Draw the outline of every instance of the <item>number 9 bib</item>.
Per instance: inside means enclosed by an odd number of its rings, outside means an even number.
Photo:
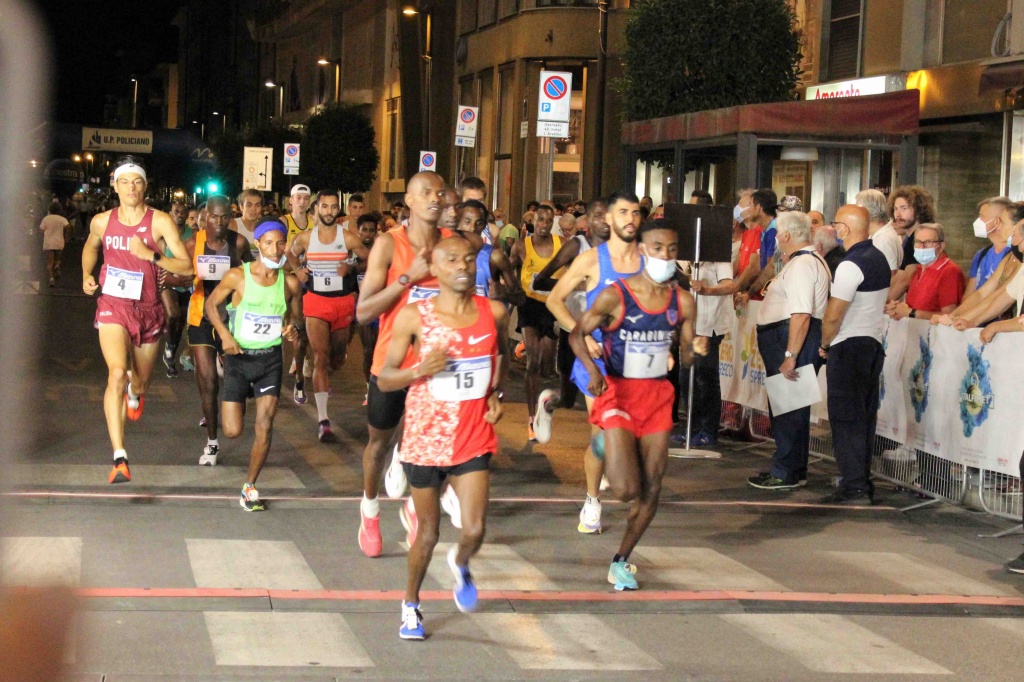
[[[666,376],[668,372],[668,360],[670,353],[670,340],[665,341],[647,342],[626,341],[623,371],[623,377],[633,379],[647,379],[660,378]]]
[[[199,278],[208,281],[220,281],[230,268],[230,256],[210,255],[199,255],[197,258],[197,273]]]
[[[479,399],[485,397],[490,387],[492,367],[491,357],[485,357],[449,359],[443,371],[436,374],[427,381],[431,395],[434,399],[450,402],[458,402]]]

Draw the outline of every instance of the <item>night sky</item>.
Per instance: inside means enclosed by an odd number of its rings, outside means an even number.
[[[177,28],[170,24],[182,0],[147,0],[137,3],[125,3],[112,0],[36,0],[35,4],[49,28],[54,58],[53,67],[54,97],[50,121],[99,125],[103,120],[105,95],[123,96],[131,94],[131,75],[149,73],[158,62],[177,62]]]

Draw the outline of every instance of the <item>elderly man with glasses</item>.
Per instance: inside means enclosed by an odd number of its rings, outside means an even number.
[[[957,264],[952,261],[945,252],[945,237],[944,228],[936,223],[921,224],[912,235],[915,259],[920,265],[913,274],[906,295],[905,302],[893,301],[886,305],[885,313],[897,321],[906,317],[929,320],[933,317],[952,312],[961,302],[966,286],[964,274]]]

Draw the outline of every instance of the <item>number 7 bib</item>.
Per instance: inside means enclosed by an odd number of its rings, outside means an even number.
[[[443,371],[436,374],[430,378],[428,383],[431,394],[435,399],[450,402],[459,402],[483,398],[490,388],[492,367],[491,358],[487,357],[449,359]]]
[[[626,341],[623,371],[624,378],[637,379],[661,378],[668,374],[668,362],[671,341],[666,341],[646,342]]]

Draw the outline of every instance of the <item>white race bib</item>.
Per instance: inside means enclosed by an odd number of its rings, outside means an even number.
[[[485,357],[449,359],[444,370],[431,377],[428,382],[430,393],[434,399],[450,402],[459,402],[483,398],[487,393],[490,387],[492,369],[490,356]]]
[[[408,298],[409,302],[424,300],[437,296],[439,293],[439,289],[433,288],[426,288],[414,286],[410,290]]]
[[[140,300],[142,295],[142,287],[144,276],[141,271],[124,270],[108,266],[106,270],[106,276],[102,290],[103,294],[119,298],[134,300]]]
[[[199,255],[197,258],[197,274],[199,278],[208,281],[220,281],[226,273],[231,267],[230,256],[212,255]]]
[[[242,321],[242,330],[241,339],[258,342],[275,340],[280,337],[282,332],[282,317],[273,315],[261,315],[245,310]]]
[[[338,292],[344,290],[344,277],[334,272],[313,272],[314,282],[314,290],[318,292]]]
[[[636,379],[643,379],[660,378],[667,375],[671,340],[650,342],[626,341],[623,374],[625,378]]]

